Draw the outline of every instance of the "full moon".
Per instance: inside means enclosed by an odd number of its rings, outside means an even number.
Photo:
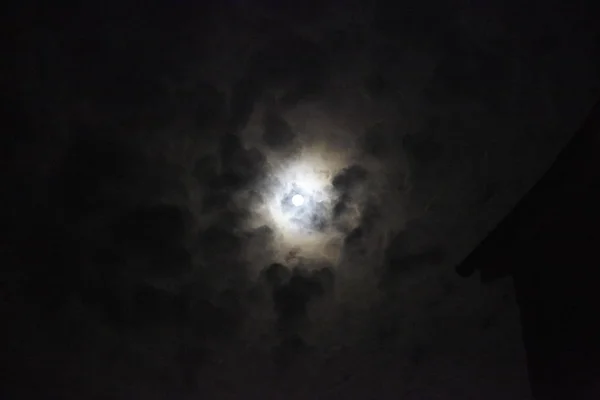
[[[295,194],[292,198],[292,204],[297,207],[302,206],[304,202],[304,198],[303,196],[299,194]]]

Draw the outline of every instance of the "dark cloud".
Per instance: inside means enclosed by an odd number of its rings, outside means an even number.
[[[144,127],[155,130],[169,129],[175,121],[184,121],[195,133],[192,137],[212,138],[219,134],[214,130],[226,127],[229,112],[225,95],[213,85],[204,81],[190,82],[184,80],[180,77],[169,77],[164,79],[169,81],[168,90],[163,89],[163,93],[157,93],[153,102],[144,107],[137,123]]]
[[[425,268],[442,263],[445,258],[445,250],[440,246],[424,241],[419,231],[422,227],[418,225],[413,225],[409,224],[407,228],[392,238],[385,251],[385,260],[383,267],[381,282],[384,286],[391,285],[400,277],[414,274],[418,269]]]
[[[256,206],[263,205],[265,202],[265,196],[258,190],[252,190],[252,189],[248,191],[248,208],[251,209]]]
[[[351,190],[357,183],[362,181],[362,170],[355,174],[351,172],[347,175],[344,171],[335,178],[341,177],[341,183],[338,182],[338,190],[345,190],[334,205],[332,214],[333,223],[337,230],[345,234],[344,243],[345,251],[357,252],[365,254],[367,250],[364,245],[363,239],[367,238],[371,232],[382,212],[377,205],[368,200],[365,204],[357,204],[350,194]],[[358,222],[354,211],[357,207],[361,210]],[[353,175],[358,178],[353,181],[351,178]]]
[[[359,184],[365,181],[368,175],[368,171],[363,167],[359,165],[353,165],[344,169],[335,176],[332,181],[334,188],[341,192],[347,192],[352,190]]]
[[[24,146],[27,140],[31,141],[35,136],[37,132],[34,128],[29,114],[24,107],[23,100],[15,93],[7,93],[3,92],[0,96],[0,102],[1,108],[0,115],[0,119],[4,128],[14,133],[10,135],[2,135],[1,144],[1,154],[5,160],[10,161],[17,153],[18,146]]]
[[[426,131],[424,131],[417,135],[407,135],[403,137],[403,146],[409,156],[415,163],[421,165],[434,162],[440,159],[443,154],[443,148],[441,144],[437,139],[435,135],[440,131],[440,127],[436,127],[435,125],[429,125]]]
[[[469,99],[495,108],[506,109],[506,102],[509,101],[510,91],[514,83],[508,56],[512,50],[502,45],[498,48],[491,45],[480,46],[470,41],[459,40],[452,41],[447,45],[445,55],[436,66],[433,78],[428,89],[432,101],[437,104],[447,101],[451,98]],[[494,80],[487,78],[493,76]]]
[[[323,265],[318,268],[313,270],[312,277],[315,281],[319,283],[324,293],[329,293],[334,290],[335,279],[335,275],[334,271],[333,266],[327,265]]]
[[[229,131],[234,133],[245,127],[251,116],[254,109],[254,104],[262,93],[262,89],[260,85],[257,81],[253,80],[251,76],[248,76],[241,79],[234,84],[232,90],[232,98],[230,104],[230,124]]]
[[[386,83],[385,79],[380,73],[376,72],[372,72],[372,73],[368,75],[365,79],[365,86],[370,96],[381,96],[384,92],[388,85]]]
[[[85,290],[78,291],[78,296],[82,305],[100,321],[111,328],[122,329],[126,328],[128,321],[128,316],[125,310],[125,301],[114,276],[109,279],[87,282]]]
[[[360,226],[369,232],[375,227],[377,222],[379,218],[384,217],[384,210],[379,207],[378,205],[373,202],[369,201],[363,207],[360,219]]]
[[[265,280],[271,287],[276,288],[281,286],[288,281],[291,275],[291,271],[287,267],[282,264],[277,263],[273,263],[266,268],[261,271],[261,278]]]
[[[159,326],[175,328],[179,335],[183,328],[193,334],[193,341],[181,343],[196,348],[202,348],[206,339],[211,338],[219,340],[230,337],[236,333],[243,316],[237,292],[229,289],[216,293],[211,289],[203,288],[201,284],[196,283],[179,291],[172,291],[158,288],[142,283],[125,286],[122,281],[110,286],[97,285],[82,293],[83,304],[98,315],[109,327],[119,330],[144,332],[144,330]],[[204,360],[199,358],[191,361],[198,367]],[[170,338],[178,340],[185,338]]]
[[[327,53],[317,43],[289,33],[284,33],[257,52],[250,61],[250,74],[263,83],[263,87],[288,89],[281,100],[282,105],[293,106],[300,100],[319,91],[326,80],[328,75],[328,60]],[[287,86],[289,81],[293,82],[291,87]]]
[[[123,32],[129,27],[117,27],[112,24],[90,27],[81,27],[82,31],[76,35],[70,35],[67,40],[59,39],[64,45],[68,59],[74,59],[69,70],[73,78],[69,79],[75,86],[79,95],[92,100],[93,104],[121,123],[131,126],[150,118],[155,123],[165,124],[172,121],[175,110],[165,101],[168,96],[167,87],[162,83],[165,77],[173,75],[175,69],[180,67],[165,61],[161,62],[156,58],[166,57],[167,52],[154,51],[145,54],[138,42],[137,46],[130,33]],[[113,46],[113,39],[121,42],[124,46]],[[160,62],[150,62],[147,54],[153,54],[150,58]],[[102,68],[98,68],[98,60],[102,60]]]
[[[256,148],[251,148],[244,151],[240,156],[239,160],[237,160],[236,170],[248,181],[253,182],[264,176],[266,167],[266,157]]]
[[[293,105],[308,95],[318,92],[326,80],[327,72],[327,62],[323,50],[315,43],[293,36],[283,35],[283,37],[270,43],[253,54],[249,61],[249,66],[244,76],[234,84],[232,91],[232,98],[230,106],[230,132],[234,133],[246,126],[254,109],[254,105],[268,88],[286,89],[286,93],[278,102],[283,106]],[[288,82],[293,82],[290,87]]]
[[[111,222],[132,203],[132,193],[127,189],[138,167],[144,163],[139,151],[134,151],[131,144],[110,136],[101,129],[79,125],[73,131],[62,157],[56,159],[56,164],[48,173],[44,196],[34,199],[39,211],[29,210],[20,204],[15,209],[15,215],[20,217],[21,229],[15,230],[14,234],[22,231],[21,243],[12,250],[16,261],[13,266],[24,279],[23,285],[31,296],[37,300],[45,312],[53,312],[63,306],[69,298],[98,273],[92,263],[93,254],[105,248],[107,253],[117,253],[112,257],[118,261],[120,253],[106,243]],[[25,211],[31,216],[27,219],[20,211]],[[35,163],[39,160],[29,158],[28,162]],[[20,179],[29,179],[26,175]]]
[[[113,207],[124,200],[120,198],[111,198],[106,189],[110,187],[122,187],[126,178],[141,161],[139,154],[123,143],[100,132],[95,132],[85,127],[81,127],[81,131],[75,133],[72,141],[67,151],[59,178],[59,183],[55,187],[57,196],[62,197],[61,201],[65,208],[66,214],[73,218],[107,207]]]
[[[309,302],[322,296],[333,288],[334,275],[332,269],[327,267],[310,271],[302,267],[294,268],[289,277],[287,273],[283,272],[279,266],[271,267],[270,274],[277,285],[273,287],[273,299],[276,312],[277,312],[280,329],[285,333],[290,331],[295,332],[302,324],[306,322],[306,315]]]
[[[220,151],[220,169],[217,158],[211,154],[200,159],[194,166],[193,175],[197,179],[204,189],[202,205],[205,212],[212,212],[225,207],[233,194],[242,189],[248,189],[266,175],[266,158],[257,148],[245,149],[238,136],[233,134],[227,134],[221,142]]]
[[[244,242],[247,238],[243,235],[237,232],[241,222],[245,216],[245,210],[228,210],[224,209],[217,217],[213,224],[199,232],[195,244],[198,257],[205,263],[204,269],[211,282],[218,286],[223,284],[227,285],[235,283],[240,284],[247,279],[247,271],[245,262],[242,253],[244,246]]]
[[[270,111],[265,114],[263,124],[264,124],[263,141],[271,148],[275,150],[289,150],[294,144],[296,136],[291,126],[277,113],[273,111]]]
[[[195,163],[192,172],[193,177],[201,184],[205,184],[209,182],[213,182],[217,178],[219,171],[219,161],[217,156],[213,154],[208,154],[198,159]]]
[[[223,137],[220,150],[221,160],[221,176],[215,179],[218,187],[220,185],[227,189],[238,189],[242,186],[246,186],[255,181],[263,174],[266,164],[266,158],[258,149],[254,148],[246,149],[243,145],[240,138],[234,134],[228,134]]]
[[[360,219],[357,226],[348,232],[344,239],[345,252],[355,252],[362,255],[366,254],[368,250],[365,239],[369,237],[379,218],[382,217],[382,211],[372,203],[369,202],[363,206]]]
[[[433,246],[431,247],[412,254],[401,255],[395,254],[391,255],[388,261],[387,269],[391,275],[400,275],[412,272],[416,268],[429,265],[435,265],[441,263],[444,258],[444,251],[439,247]]]
[[[300,265],[292,269],[280,263],[271,264],[260,272],[258,282],[250,292],[251,299],[255,304],[272,305],[277,317],[275,329],[278,339],[273,343],[274,359],[280,366],[287,366],[299,355],[311,349],[303,338],[304,331],[311,328],[307,313],[309,304],[334,290],[335,276],[333,268],[326,263],[315,263],[305,260],[300,260]]]
[[[179,278],[192,270],[192,255],[185,246],[184,241],[190,222],[190,215],[179,207],[163,204],[151,206],[141,206],[127,211],[121,215],[112,227],[112,240],[108,248],[103,249],[104,257],[96,258],[91,268],[97,270],[87,271],[87,279],[91,279],[100,285],[107,280],[106,284],[120,286],[120,281],[127,282],[126,287],[131,284],[155,284]]]
[[[302,354],[306,354],[310,349],[306,342],[299,333],[293,333],[284,337],[275,349],[274,359],[279,367],[283,367],[284,369],[289,366],[296,358]]]
[[[145,157],[134,164],[131,169],[110,184],[103,185],[102,193],[107,198],[112,199],[113,204],[121,203],[126,207],[130,207],[136,204],[146,204],[167,203],[186,204],[189,199],[189,192],[185,180],[187,172],[181,165],[161,157]]]
[[[411,363],[415,366],[418,366],[423,363],[424,359],[428,356],[429,356],[429,353],[425,346],[417,344],[412,347],[409,353],[409,359]]]
[[[360,226],[359,226],[351,230],[350,233],[346,236],[344,240],[345,244],[350,246],[354,246],[360,243],[360,242],[365,236],[365,230]]]
[[[193,173],[203,190],[202,208],[204,212],[211,212],[221,210],[228,206],[231,198],[237,191],[250,189],[266,176],[266,158],[257,148],[244,149],[236,135],[228,135],[222,146],[221,157],[221,167],[218,171],[217,159],[211,155],[203,157],[195,165]],[[260,196],[257,192],[250,190],[254,194],[249,201],[261,201]],[[249,202],[246,207],[251,207]]]
[[[148,110],[159,110],[159,105],[165,106],[167,95],[166,87],[157,78],[167,72],[161,71],[156,75],[152,75],[153,71],[147,70],[133,60],[129,60],[131,65],[110,63],[106,64],[109,68],[103,69],[95,68],[97,61],[85,60],[91,64],[79,63],[80,72],[88,77],[80,89],[87,96],[91,97],[96,105],[113,117],[128,124],[140,120],[142,116],[150,117]],[[87,49],[86,53],[91,55],[91,49]],[[97,57],[102,58],[103,54],[96,54]]]
[[[220,125],[227,116],[225,97],[223,93],[222,93],[212,85],[205,83],[199,83],[190,94],[190,102],[192,105],[194,113],[194,121],[197,128],[202,129],[211,128]]]
[[[196,346],[202,348],[202,340],[211,337],[221,340],[230,337],[236,333],[243,316],[239,283],[230,280],[244,277],[239,262],[241,246],[241,240],[233,231],[240,218],[234,213],[230,216],[224,214],[215,225],[201,231],[194,243],[194,250],[205,264],[192,265],[192,255],[184,246],[184,238],[188,231],[189,215],[181,207],[162,205],[137,207],[124,213],[113,227],[115,246],[103,252],[105,256],[97,259],[96,264],[103,272],[92,280],[88,279],[87,290],[81,292],[82,301],[89,308],[97,311],[106,323],[119,329],[145,329],[151,326],[163,325],[191,329],[194,333]],[[188,282],[182,281],[178,286],[164,285],[169,279],[180,277],[183,273],[190,272],[192,267],[196,270],[194,274],[200,281]],[[192,370],[204,360],[204,356],[189,362]]]
[[[220,153],[221,161],[225,169],[226,168],[230,168],[235,164],[241,153],[243,153],[244,149],[242,142],[240,138],[237,134],[229,133],[222,136],[220,140]]]
[[[181,244],[181,225],[177,220],[179,214],[165,207],[161,210],[157,209],[133,210],[115,225],[115,244],[111,247],[101,249],[94,258],[90,259],[82,272],[80,285],[76,293],[84,306],[111,329],[143,329],[158,324],[175,325],[188,323],[189,317],[190,301],[185,291],[172,291],[160,288],[164,282],[181,276],[191,270],[192,266],[191,254]],[[180,238],[172,241],[170,233],[175,238]],[[196,293],[202,291],[198,287]]]
[[[190,271],[192,267],[192,258],[190,252],[182,246],[178,246],[159,253],[150,260],[150,272],[151,276],[156,282],[160,282],[160,280],[179,276]]]
[[[224,227],[212,226],[200,232],[198,238],[198,244],[201,254],[209,261],[216,261],[222,259],[235,259],[239,254],[241,247],[241,238],[232,232],[235,226],[226,226]]]
[[[321,294],[322,289],[318,283],[306,276],[295,272],[286,283],[274,289],[273,294],[273,298],[280,325],[282,329],[289,329],[305,319],[308,302],[315,296]]]
[[[231,193],[227,190],[215,189],[213,185],[220,185],[220,181],[214,180],[209,188],[208,192],[203,195],[202,204],[202,212],[209,213],[220,210],[225,206],[226,206],[231,197]]]
[[[125,312],[124,321],[134,326],[144,326],[164,323],[171,324],[183,324],[187,322],[189,318],[190,306],[190,301],[185,294],[177,294],[147,286],[140,285],[131,289],[129,293],[130,297],[123,306]]]
[[[348,210],[349,208],[349,204],[351,200],[348,194],[344,194],[338,198],[333,208],[333,219],[336,220],[340,219]]]
[[[119,220],[114,229],[115,239],[118,246],[123,247],[139,249],[146,251],[170,247],[181,243],[185,234],[185,229],[186,223],[184,219],[184,214],[181,208],[171,205],[162,204],[153,206],[139,207],[133,210],[126,212]]]
[[[234,133],[245,127],[254,109],[254,105],[267,89],[284,89],[285,93],[282,98],[277,100],[280,105],[285,107],[293,105],[310,95],[319,91],[326,80],[328,74],[326,53],[315,43],[292,35],[283,35],[278,39],[273,41],[257,51],[250,58],[248,68],[244,76],[233,85],[230,109],[230,132]]]
[[[334,9],[335,19],[299,28],[292,8],[278,5],[290,17],[252,16],[263,12],[251,1],[246,14],[212,18],[232,11],[215,4],[215,13],[161,11],[156,7],[140,10],[120,7],[113,12],[92,7],[76,18],[62,18],[80,34],[62,33],[34,48],[16,45],[22,57],[22,94],[1,95],[6,107],[0,113],[9,131],[20,135],[3,135],[0,152],[10,163],[1,176],[18,170],[5,184],[10,224],[0,257],[15,265],[3,277],[2,311],[7,310],[6,301],[25,304],[8,314],[6,329],[14,340],[6,340],[9,356],[26,365],[26,387],[38,386],[43,395],[82,399],[90,395],[62,395],[53,390],[65,381],[76,382],[81,375],[109,383],[112,397],[148,397],[134,391],[159,387],[149,397],[187,397],[195,382],[226,381],[214,385],[233,390],[247,355],[268,348],[275,351],[252,358],[252,385],[261,386],[262,355],[289,361],[312,350],[357,339],[360,345],[339,351],[360,361],[341,370],[334,354],[325,374],[316,373],[324,356],[315,354],[313,375],[326,382],[328,373],[349,376],[368,363],[371,375],[354,374],[385,388],[377,374],[390,359],[406,358],[413,366],[434,363],[449,347],[466,349],[466,343],[445,345],[446,335],[429,350],[432,333],[417,324],[434,285],[446,304],[469,303],[455,287],[438,283],[430,266],[447,261],[442,243],[458,228],[427,214],[430,225],[410,224],[395,237],[385,217],[396,211],[410,219],[410,210],[385,210],[364,200],[381,194],[360,191],[371,176],[358,160],[331,180],[337,194],[332,216],[319,203],[298,212],[296,223],[310,231],[323,231],[329,222],[345,236],[341,268],[378,275],[382,294],[371,291],[369,279],[352,282],[346,271],[337,276],[332,266],[303,258],[303,248],[277,248],[281,238],[272,227],[248,228],[260,222],[252,212],[282,186],[270,173],[265,154],[290,155],[304,139],[292,128],[297,122],[287,118],[293,106],[320,96],[318,104],[361,105],[364,99],[323,97],[332,65],[338,70],[330,91],[367,91],[373,103],[353,117],[359,126],[400,104],[410,105],[409,125],[394,115],[366,129],[359,141],[363,156],[392,161],[402,137],[412,171],[410,201],[428,199],[446,181],[454,192],[463,190],[445,178],[459,145],[462,156],[487,125],[468,102],[511,116],[506,107],[537,102],[533,96],[519,100],[520,93],[536,91],[544,106],[526,108],[539,117],[560,109],[559,98],[570,99],[572,110],[580,106],[578,89],[568,93],[551,83],[575,71],[562,64],[562,73],[541,68],[563,58],[581,66],[571,39],[552,33],[530,41],[537,67],[528,69],[526,48],[513,57],[505,39],[493,43],[474,34],[464,39],[438,30],[465,23],[446,12],[431,17],[428,3],[396,18],[379,4],[354,18],[348,7]],[[249,143],[256,133],[243,130],[253,116],[257,101],[266,103],[261,143]],[[28,158],[30,137],[41,143],[47,136],[58,162]],[[361,350],[372,325],[386,354],[381,358]],[[423,271],[432,272],[416,294],[405,284]],[[487,311],[481,327],[496,332],[502,321]],[[339,236],[323,234],[329,256],[340,249]],[[255,280],[245,258],[267,266]],[[450,203],[452,216],[462,220],[465,202]],[[392,162],[383,162],[386,178],[401,175]],[[379,234],[393,236],[383,254],[379,254]],[[18,42],[31,41],[34,34],[23,24]],[[418,132],[395,131],[396,123],[408,127],[426,125]],[[496,200],[488,186],[481,189],[481,201]],[[186,142],[185,155],[181,160],[171,150]],[[33,112],[21,110],[16,99],[32,103]],[[163,377],[170,374],[189,383],[184,387]],[[554,59],[547,54],[567,47],[572,50]],[[190,153],[203,154],[188,171]],[[88,357],[98,356],[87,369],[79,357]],[[34,32],[52,33],[45,21]],[[326,297],[339,285],[345,285],[339,296]],[[467,121],[476,126],[470,138],[465,131]],[[41,365],[65,365],[49,373]],[[499,134],[506,148],[519,147],[505,138]],[[49,387],[55,373],[66,377]],[[95,397],[108,394],[94,384]],[[297,268],[272,262],[281,258]],[[425,325],[439,326],[428,315]],[[219,84],[208,82],[207,77],[218,76]],[[34,172],[49,179],[29,179]],[[37,100],[31,99],[41,91],[49,92]],[[361,220],[351,212],[359,205]],[[492,175],[480,174],[487,185]],[[348,329],[338,321],[352,320]],[[53,7],[41,7],[39,17]],[[313,312],[322,324],[309,320]],[[105,362],[110,373],[97,366]]]
[[[391,145],[389,135],[385,130],[385,126],[381,123],[377,123],[367,129],[361,139],[361,144],[366,154],[376,157],[385,157],[391,151],[390,146]]]
[[[252,232],[252,235],[257,238],[261,238],[263,240],[267,241],[273,237],[274,236],[274,232],[272,228],[267,225],[263,225]]]
[[[238,288],[232,287],[228,287],[218,292],[212,303],[216,307],[217,315],[211,315],[213,321],[207,321],[213,325],[212,329],[212,333],[216,335],[224,335],[229,337],[236,333],[244,317],[243,315],[244,307],[242,300],[241,290]]]
[[[209,181],[207,186],[208,190],[214,193],[221,193],[230,196],[233,192],[242,188],[246,182],[243,176],[239,175],[232,171],[224,171],[219,175],[215,177]]]
[[[407,159],[410,171],[411,179],[411,184],[413,191],[411,200],[417,202],[421,201],[428,202],[435,196],[439,194],[440,190],[439,180],[442,176],[446,176],[451,173],[452,169],[461,159],[448,159],[447,144],[440,140],[446,134],[450,134],[447,122],[439,118],[430,120],[421,131],[415,134],[406,135],[402,139],[402,143]]]
[[[165,110],[163,98],[167,97],[167,87],[165,83],[182,74],[187,68],[185,64],[190,61],[190,56],[195,57],[199,44],[190,38],[187,29],[198,22],[191,23],[188,17],[192,15],[205,15],[204,12],[192,12],[187,16],[174,14],[183,10],[176,6],[166,12],[156,12],[154,8],[132,12],[123,6],[119,10],[99,9],[95,7],[79,7],[69,19],[69,23],[51,28],[53,39],[61,44],[52,49],[68,61],[66,71],[69,75],[68,81],[79,96],[93,99],[97,105],[110,111],[113,116],[143,123],[146,118],[152,119],[154,129],[157,121],[156,115]],[[167,112],[171,114],[179,112],[172,108]]]
[[[309,265],[303,264],[293,269],[279,263],[274,263],[262,270],[259,281],[265,285],[264,289],[270,297],[277,316],[277,331],[281,341],[275,348],[276,361],[286,364],[292,361],[294,357],[308,348],[302,336],[304,329],[310,328],[310,322],[307,317],[307,310],[309,303],[333,291],[335,278],[333,270],[330,265]]]

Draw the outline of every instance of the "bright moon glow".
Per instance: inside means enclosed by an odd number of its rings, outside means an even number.
[[[266,204],[268,213],[278,232],[282,241],[279,246],[288,247],[315,247],[312,245],[308,245],[307,241],[324,242],[324,236],[329,236],[330,232],[316,231],[310,227],[317,212],[324,217],[330,212],[336,196],[331,187],[330,181],[332,173],[340,169],[335,165],[330,165],[325,161],[330,161],[333,157],[326,160],[321,159],[321,154],[308,152],[291,160],[286,160],[278,165],[274,163],[273,178],[274,185],[267,190],[270,195]],[[291,209],[284,207],[287,202]]]
[[[275,239],[273,246],[277,257],[287,265],[289,261],[285,261],[291,251],[305,258],[314,259],[325,259],[337,264],[343,236],[331,222],[331,214],[338,196],[331,184],[332,177],[349,164],[346,153],[337,151],[333,152],[328,149],[317,146],[304,149],[293,157],[283,157],[279,159],[275,155],[271,155],[269,177],[262,191],[265,201],[263,206],[256,210],[257,219],[251,223],[255,229],[266,224],[273,228]]]
[[[271,257],[268,261],[276,260],[285,265],[290,265],[290,253],[297,259],[326,260],[334,264],[341,262],[340,258],[345,236],[360,224],[363,205],[374,193],[361,186],[350,201],[343,199],[348,206],[340,216],[337,207],[341,193],[332,184],[333,178],[353,164],[365,165],[368,170],[374,169],[381,171],[379,163],[363,156],[363,151],[355,147],[359,142],[357,134],[363,132],[376,121],[362,112],[366,110],[362,103],[348,112],[340,110],[336,99],[334,103],[316,103],[302,102],[281,115],[297,134],[294,147],[282,152],[270,148],[261,142],[254,145],[264,153],[266,159],[264,179],[259,180],[253,188],[240,194],[236,200],[240,208],[251,206],[251,214],[244,227],[250,230],[269,228],[271,239],[267,249]],[[258,133],[262,131],[261,114],[267,111],[266,105],[256,106],[256,112],[248,126],[247,133],[248,147],[255,140],[260,140]],[[256,255],[247,255],[253,260],[251,264],[262,268],[266,261],[260,248]],[[256,246],[248,246],[248,254],[254,254]]]
[[[297,194],[292,197],[292,201],[293,205],[297,207],[302,206],[304,202],[304,198],[302,195],[298,194]]]

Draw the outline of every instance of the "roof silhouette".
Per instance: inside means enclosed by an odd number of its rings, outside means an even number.
[[[599,204],[600,172],[600,100],[592,109],[582,128],[577,131],[544,175],[517,204],[514,208],[497,226],[468,256],[456,269],[461,276],[469,276],[479,269],[481,273],[481,281],[488,282],[512,274],[515,267],[511,261],[516,256],[520,257],[538,250],[537,246],[553,237],[566,235],[565,228],[571,228],[577,231],[583,230],[594,221],[600,220],[588,208]],[[578,236],[575,231],[568,234]]]
[[[560,153],[549,170],[498,225],[471,253],[456,269],[461,276],[470,276],[479,270],[481,281],[485,283],[509,276],[513,279],[519,307],[524,345],[527,352],[529,377],[534,397],[539,400],[554,399],[600,399],[600,326],[598,322],[600,293],[594,272],[600,265],[600,212],[596,208],[600,206],[600,101],[592,109],[587,119]]]

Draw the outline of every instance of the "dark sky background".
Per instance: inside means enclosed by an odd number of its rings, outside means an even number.
[[[580,124],[599,94],[599,45],[593,1],[421,1],[417,2],[315,1],[295,2],[231,0],[208,5],[187,1],[104,4],[15,4],[3,16],[2,107],[2,173],[5,205],[2,209],[2,383],[8,398],[73,399],[317,398],[364,399],[531,399],[518,316],[511,280],[483,287],[476,279],[460,279],[453,268],[475,247],[543,173]],[[330,206],[307,229],[328,232],[319,243],[336,257],[317,257],[296,237],[286,236],[263,212],[273,188],[281,187],[281,160],[299,160],[327,170],[334,197]]]

